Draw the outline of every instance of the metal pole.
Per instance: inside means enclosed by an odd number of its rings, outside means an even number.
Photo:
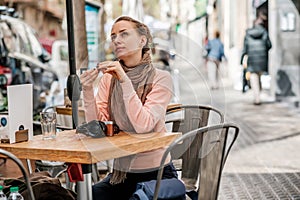
[[[83,181],[78,181],[77,184],[77,198],[80,200],[92,200],[92,165],[88,164],[84,164],[82,165],[83,177],[84,177]]]
[[[68,95],[72,103],[72,116],[73,128],[75,129],[78,124],[78,100],[80,99],[80,95],[81,87],[79,78],[76,73],[76,69],[75,48],[74,31],[73,10],[73,1],[71,0],[66,0],[67,25],[68,41],[69,64],[70,74],[68,77],[67,82],[67,87]]]
[[[74,27],[73,14],[73,0],[66,0],[67,23],[68,42],[70,73],[68,77],[67,84],[68,95],[72,103],[72,110],[73,128],[75,129],[78,124],[78,101],[80,98],[81,86],[79,78],[76,73],[76,69],[75,50]],[[86,165],[81,165],[84,177],[84,182],[77,182],[78,190],[78,200],[92,200],[91,183],[91,164]]]
[[[73,1],[71,0],[66,0],[66,7],[67,21],[67,25],[68,43],[68,48],[69,60],[70,70],[70,74],[76,74],[76,69],[75,50],[75,46],[74,33],[74,29],[73,10]]]

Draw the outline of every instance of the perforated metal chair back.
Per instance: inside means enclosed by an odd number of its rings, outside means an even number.
[[[182,105],[178,104],[167,109],[166,114],[166,125],[171,127],[171,132],[180,132],[184,134],[192,130],[206,126],[209,124],[219,124],[224,122],[224,117],[222,113],[217,109],[213,107],[206,105]],[[200,162],[196,159],[189,159],[195,157],[192,152],[196,152],[199,151],[201,138],[199,138],[194,140],[194,142],[191,146],[191,149],[186,153],[181,156],[181,160],[175,161],[174,164],[178,171],[182,171],[181,175],[187,189],[190,190],[194,189],[194,185],[197,180],[195,179]],[[175,149],[171,154],[175,153]],[[181,163],[178,161],[182,161]]]
[[[206,126],[210,123],[211,124],[218,124],[224,122],[224,117],[221,111],[211,106],[205,105],[180,105],[180,104],[168,108],[166,112],[166,125],[170,125],[170,123],[172,127],[171,130],[173,132],[182,132],[183,134],[190,131],[195,129],[198,128]]]
[[[223,168],[228,155],[238,135],[239,129],[235,124],[229,123],[224,123],[216,125],[208,126],[196,129],[186,133],[169,145],[162,157],[161,164],[159,169],[155,191],[153,200],[156,200],[158,195],[159,190],[160,182],[162,175],[164,164],[167,157],[172,154],[172,159],[180,158],[184,154],[189,154],[191,159],[196,160],[200,166],[195,178],[198,179],[197,184],[198,195],[198,199],[207,199],[216,200],[218,196],[219,185],[220,183],[222,171]],[[194,144],[194,139],[198,140],[199,149],[191,148]],[[196,150],[197,151],[191,151],[191,149]]]

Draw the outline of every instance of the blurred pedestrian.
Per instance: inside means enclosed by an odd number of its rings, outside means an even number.
[[[207,69],[207,60],[208,52],[206,48],[208,44],[208,40],[209,41],[207,34],[204,38],[202,43],[204,48],[203,48],[202,52],[202,56],[204,60],[205,68],[206,71]]]
[[[267,30],[264,28],[263,23],[264,19],[263,16],[260,16],[255,20],[253,28],[247,29],[246,34],[244,40],[244,46],[241,58],[241,65],[243,62],[244,56],[247,55],[247,69],[250,73],[250,84],[253,91],[254,97],[254,105],[260,105],[261,103],[260,97],[261,85],[260,76],[264,73],[268,72],[268,51],[272,46]]]
[[[222,58],[225,58],[224,50],[224,46],[220,39],[220,32],[215,30],[214,39],[208,40],[208,42],[206,46],[206,49],[208,53],[207,56],[207,65],[208,75],[209,85],[211,89],[218,89],[219,85],[219,69],[220,63],[222,60]]]

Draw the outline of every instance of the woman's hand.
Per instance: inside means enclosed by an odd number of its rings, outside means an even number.
[[[128,77],[123,69],[121,65],[118,61],[103,61],[105,62],[98,63],[97,67],[98,71],[102,71],[103,75],[104,73],[108,73],[112,75],[116,78],[121,82],[125,82],[124,81],[129,78]]]
[[[94,81],[95,81],[98,76],[99,72],[96,67],[92,69],[88,70],[81,74],[80,77],[80,81],[82,85],[83,88],[92,88],[93,86]]]

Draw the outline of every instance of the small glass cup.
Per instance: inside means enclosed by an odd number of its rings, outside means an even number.
[[[55,112],[40,112],[41,122],[41,128],[44,141],[45,140],[52,139],[56,138],[56,127],[57,117],[56,119],[57,113]]]
[[[114,136],[113,123],[113,121],[107,121],[103,122],[106,124],[106,136],[110,136],[108,137]]]

